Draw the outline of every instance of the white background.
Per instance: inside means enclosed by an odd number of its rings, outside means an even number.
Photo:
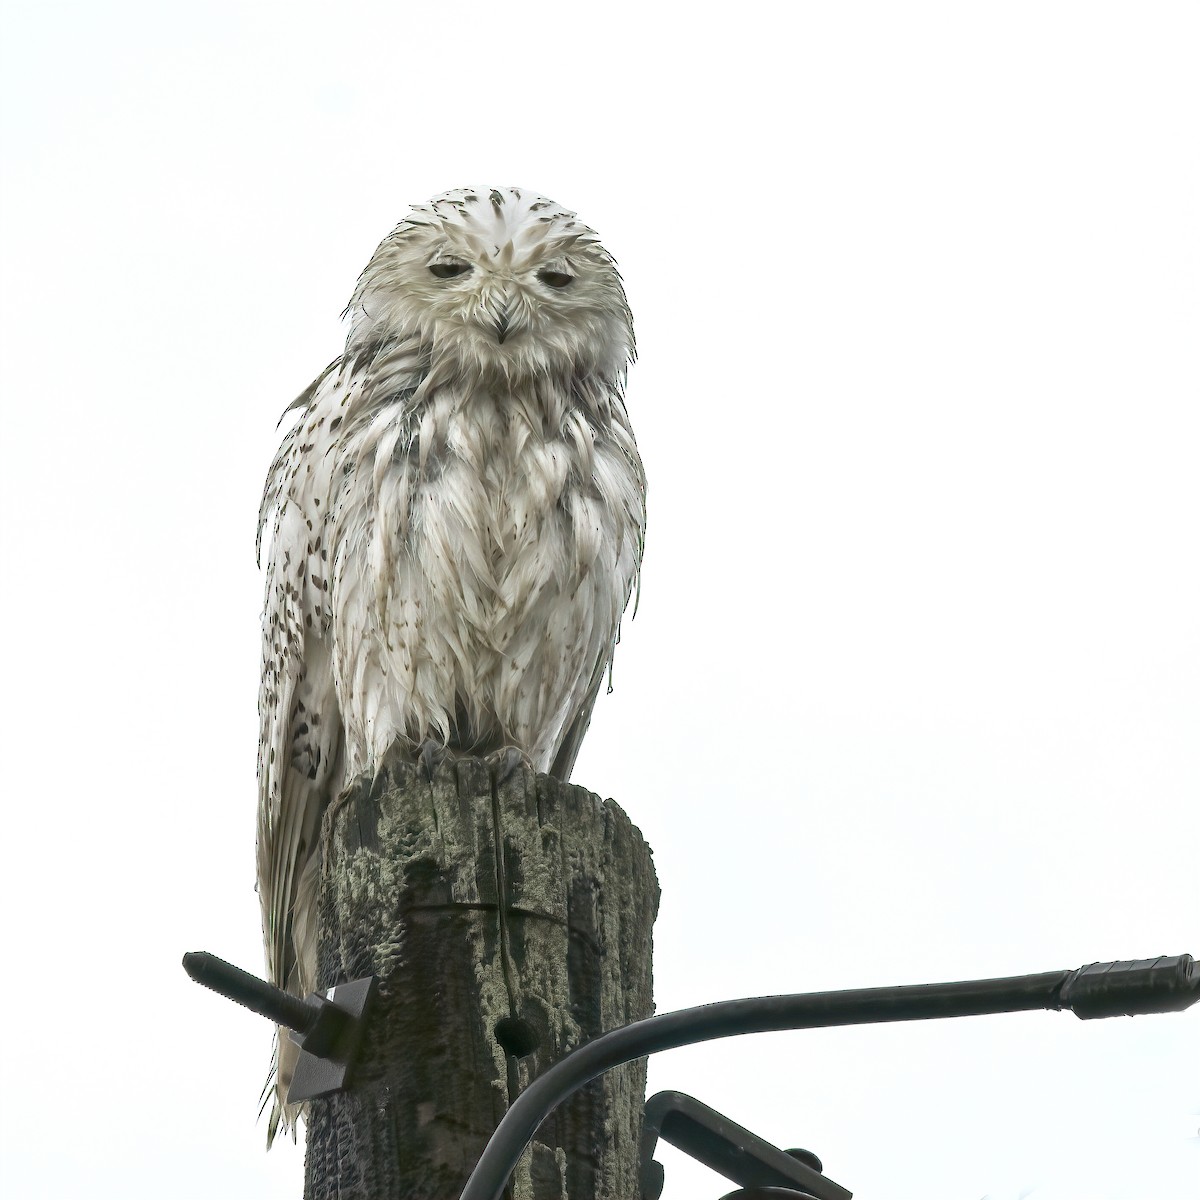
[[[575,778],[622,803],[653,845],[664,894],[655,942],[659,1010],[738,995],[1021,973],[1199,949],[1200,419],[1197,414],[1199,17],[1192,3],[802,4],[552,6],[532,3],[8,4],[4,21],[3,402],[4,860],[3,1191],[12,1197],[299,1197],[303,1159],[290,1144],[265,1156],[255,1106],[268,1058],[268,1026],[193,985],[178,966],[183,950],[206,948],[257,970],[261,962],[252,866],[260,582],[252,556],[256,509],[281,410],[340,349],[338,314],[373,247],[413,203],[460,184],[521,184],[577,208],[621,262],[641,339],[628,402],[652,482],[643,593]],[[859,1200],[1190,1200],[1200,1193],[1200,1013],[1100,1022],[1047,1013],[743,1039],[660,1056],[650,1086],[687,1089],[778,1144],[811,1146]],[[667,1153],[667,1200],[720,1196],[730,1185]]]

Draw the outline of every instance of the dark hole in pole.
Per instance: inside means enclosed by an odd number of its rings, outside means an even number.
[[[532,1026],[520,1017],[510,1016],[500,1019],[495,1025],[494,1036],[506,1055],[513,1058],[522,1058],[534,1052],[538,1047],[538,1038]]]

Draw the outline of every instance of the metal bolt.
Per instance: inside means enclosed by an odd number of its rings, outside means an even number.
[[[231,964],[208,952],[188,952],[183,957],[183,967],[193,980],[242,1005],[254,1012],[301,1034],[309,1032],[317,1020],[320,1009]]]

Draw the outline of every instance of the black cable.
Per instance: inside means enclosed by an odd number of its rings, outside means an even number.
[[[531,1083],[505,1114],[461,1193],[461,1200],[498,1200],[513,1169],[541,1122],[564,1100],[595,1077],[616,1066],[650,1054],[699,1042],[744,1034],[830,1026],[955,1017],[1015,1011],[1074,1008],[1082,1018],[1184,1009],[1200,997],[1200,977],[1190,956],[1098,964],[1076,970],[975,981],[761,997],[720,1002],[652,1017],[610,1032],[572,1051]]]

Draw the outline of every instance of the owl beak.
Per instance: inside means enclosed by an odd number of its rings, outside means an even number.
[[[496,330],[497,342],[502,345],[508,337],[510,317],[510,306],[506,305],[500,311],[495,320],[494,325]]]

